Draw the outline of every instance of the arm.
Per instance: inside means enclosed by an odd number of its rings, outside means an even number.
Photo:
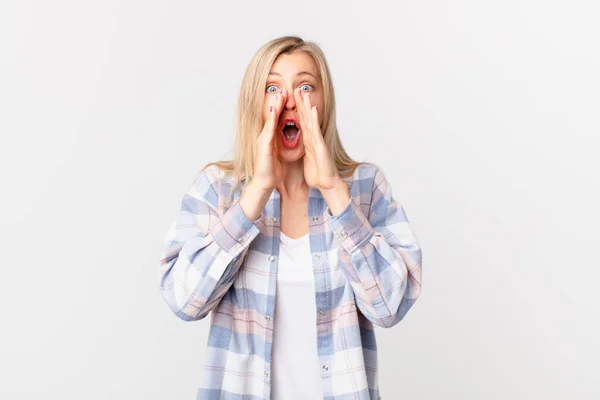
[[[219,302],[233,283],[252,240],[259,234],[258,224],[262,202],[268,200],[268,195],[259,192],[249,185],[239,200],[234,202],[226,211],[220,214],[217,210],[218,196],[218,178],[211,166],[203,171],[182,199],[180,210],[165,239],[165,248],[159,262],[160,293],[171,309],[177,316],[186,321],[202,320]],[[252,219],[246,216],[244,209],[251,210],[247,213]]]
[[[328,205],[330,227],[348,254],[348,261],[341,264],[354,292],[358,308],[371,322],[381,327],[392,327],[403,318],[419,296],[421,289],[421,250],[401,205],[393,199],[391,187],[378,168],[375,174],[369,213],[366,217],[359,207],[349,197],[347,186],[343,183],[324,196]]]

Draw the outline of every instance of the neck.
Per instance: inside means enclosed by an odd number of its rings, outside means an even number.
[[[307,198],[310,188],[306,182],[304,174],[303,158],[295,162],[283,163],[282,168],[282,179],[280,183],[277,187],[277,189],[283,197],[294,199],[302,199]]]

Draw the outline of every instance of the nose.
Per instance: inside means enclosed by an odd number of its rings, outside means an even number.
[[[285,105],[284,103],[285,110],[291,110],[295,111],[296,107],[296,106],[293,89],[289,90],[291,89],[286,88],[286,92]]]

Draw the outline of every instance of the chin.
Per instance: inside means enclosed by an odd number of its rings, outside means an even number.
[[[279,158],[281,162],[291,163],[296,162],[303,159],[303,158],[305,154],[304,148],[296,148],[291,151],[289,150],[284,150],[280,149],[278,158]]]

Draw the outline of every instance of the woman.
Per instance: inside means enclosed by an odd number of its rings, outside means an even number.
[[[239,99],[234,161],[207,164],[183,197],[180,211],[165,240],[165,250],[160,261],[160,291],[175,314],[185,321],[201,320],[212,311],[203,382],[197,399],[379,399],[376,344],[373,325],[390,328],[401,320],[413,304],[421,291],[421,251],[401,205],[393,199],[390,184],[374,164],[354,162],[345,152],[336,129],[334,91],[326,59],[318,45],[295,37],[282,37],[265,44],[254,56],[245,73]]]

